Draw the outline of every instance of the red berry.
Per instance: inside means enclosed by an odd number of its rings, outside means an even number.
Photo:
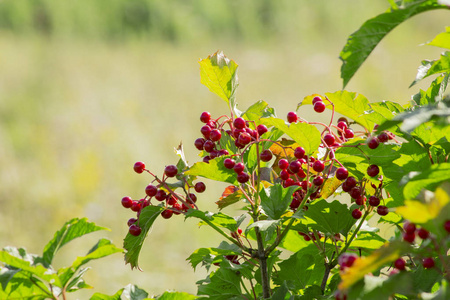
[[[288,171],[289,169],[292,173],[293,174],[299,172],[299,171],[301,167],[301,163],[299,161],[296,160],[292,161],[289,165]]]
[[[355,219],[360,219],[362,216],[362,212],[358,209],[354,209],[352,212],[352,217]]]
[[[297,114],[296,113],[291,111],[292,112],[288,112],[287,116],[287,120],[289,123],[293,123],[297,122],[298,118]]]
[[[177,175],[178,171],[177,167],[174,165],[168,165],[167,167],[166,165],[164,172],[167,177],[175,177]]]
[[[333,135],[331,134],[326,134],[323,138],[326,145],[331,146],[335,143],[335,139]]]
[[[205,111],[204,113],[203,111],[200,117],[200,121],[204,123],[208,123],[209,122],[211,118],[211,114],[210,113]]]
[[[370,149],[376,149],[379,145],[379,141],[376,137],[372,137],[367,140],[367,144]]]
[[[374,177],[378,175],[380,170],[378,166],[373,164],[374,165],[370,165],[367,170],[367,174],[371,177]]]
[[[201,151],[203,150],[203,147],[206,140],[203,138],[199,138],[195,140],[194,144],[197,149]]]
[[[398,258],[394,263],[395,268],[399,270],[405,270],[406,263],[404,259],[402,258]]]
[[[133,200],[129,197],[123,197],[121,201],[123,207],[126,208],[131,208],[133,203]]]
[[[302,189],[306,191],[306,190],[312,186],[313,185],[309,182],[305,180],[306,181],[302,181],[301,184]]]
[[[290,175],[287,170],[283,170],[285,169],[281,170],[279,175],[282,180],[287,180],[290,176]]]
[[[222,135],[220,130],[216,129],[213,129],[210,133],[209,137],[212,141],[216,142],[220,140]]]
[[[337,127],[343,131],[348,128],[348,126],[346,122],[342,121],[340,121],[339,123],[338,121]]]
[[[173,211],[169,209],[165,209],[165,210],[161,212],[161,216],[166,219],[168,219],[172,217],[173,213]]]
[[[347,295],[343,292],[339,290],[337,290],[334,295],[335,300],[347,300]]]
[[[350,189],[356,186],[357,182],[357,180],[352,176],[351,176],[347,178],[344,183],[347,184],[347,185]]]
[[[444,228],[449,234],[450,232],[450,220],[446,220],[443,226],[444,226]]]
[[[317,102],[323,102],[322,98],[318,96],[316,96],[312,99],[312,103],[313,105]]]
[[[248,173],[242,172],[243,173],[239,173],[237,177],[237,181],[240,183],[245,183],[250,180],[249,179],[250,177]]]
[[[317,172],[322,172],[324,170],[325,166],[323,162],[319,160],[316,160],[313,164],[313,169]]]
[[[426,269],[433,268],[435,265],[434,259],[430,257],[426,258],[425,257],[422,261],[422,266]]]
[[[321,186],[323,184],[324,180],[322,176],[316,176],[313,180],[313,184],[317,186]]]
[[[213,152],[215,148],[215,143],[211,140],[206,140],[203,146],[204,150],[209,153]]]
[[[348,175],[348,171],[345,167],[341,167],[337,169],[335,174],[336,178],[340,180],[344,180],[347,179]]]
[[[141,203],[137,201],[133,201],[131,208],[131,210],[135,212],[139,212],[141,209]]]
[[[348,124],[348,120],[344,117],[340,117],[337,121],[338,123],[341,122],[346,122],[344,123]]]
[[[145,168],[145,163],[144,163],[140,161],[139,161],[134,164],[134,170],[135,172],[140,174],[141,172],[142,174]]]
[[[261,124],[257,126],[257,131],[259,135],[260,136],[261,136],[268,131],[268,129],[266,125]]]
[[[297,209],[300,205],[301,201],[296,197],[294,197],[291,202],[290,204],[290,208],[293,210]]]
[[[159,189],[155,195],[155,199],[159,201],[162,201],[166,199],[167,197],[167,195],[165,191],[160,189],[160,191]]]
[[[206,185],[202,182],[197,182],[194,187],[195,191],[198,193],[203,193],[206,189]]]
[[[388,214],[389,213],[389,209],[385,206],[381,205],[377,207],[377,213],[382,216],[384,216]]]
[[[415,224],[410,222],[406,221],[403,226],[403,228],[406,233],[411,234],[415,233],[416,229],[416,228]]]
[[[355,254],[345,253],[339,257],[338,262],[341,266],[342,267],[351,267],[354,263],[356,261],[357,257]]]
[[[344,137],[348,139],[350,139],[354,137],[354,133],[352,129],[348,128],[344,130]]]
[[[369,199],[369,203],[370,205],[375,207],[379,205],[380,203],[380,199],[378,197],[374,196],[370,196]]]
[[[418,236],[422,239],[424,240],[428,238],[430,233],[426,229],[422,228],[420,228],[417,232]]]
[[[139,236],[141,232],[142,231],[140,227],[134,224],[132,224],[129,228],[129,233],[134,236]]]
[[[212,131],[211,127],[207,125],[204,125],[200,130],[203,135],[206,139],[209,139],[211,131]]]
[[[382,143],[384,143],[388,141],[389,139],[389,135],[385,132],[380,133],[377,137],[378,141]]]
[[[306,152],[304,148],[302,147],[297,147],[294,151],[294,156],[298,159],[302,159],[304,156]]]
[[[128,227],[129,227],[133,224],[137,222],[137,219],[135,218],[130,218],[127,222]]]
[[[271,160],[273,156],[272,152],[268,149],[265,150],[260,153],[260,159],[265,162],[267,162]]]
[[[209,162],[212,158],[210,156],[207,156],[203,157],[203,162],[208,163],[209,163]]]
[[[353,187],[350,191],[349,193],[350,195],[353,199],[357,199],[362,196],[362,193],[360,187]]]
[[[195,194],[191,193],[189,193],[187,197],[188,202],[192,203],[196,203],[197,201],[197,196]]]
[[[278,163],[279,168],[283,170],[287,169],[289,167],[289,163],[288,160],[284,159],[280,159]]]
[[[236,163],[234,167],[233,168],[234,171],[238,174],[242,173],[244,171],[245,167],[243,163]]]
[[[171,197],[166,197],[167,201],[168,206],[169,205],[173,205],[172,206],[176,204],[177,203],[177,199],[172,195],[169,196]]]
[[[403,240],[410,243],[413,243],[415,239],[415,235],[414,231],[413,233],[404,232],[406,233],[403,233]]]
[[[240,135],[239,134],[238,143],[242,145],[246,145],[250,143],[252,139],[252,137],[247,133],[242,133]]]
[[[246,122],[243,118],[239,117],[235,119],[234,118],[233,124],[236,129],[242,129],[246,127]]]
[[[314,109],[317,113],[321,113],[325,110],[326,106],[323,101],[317,101],[314,105]]]
[[[236,163],[234,162],[236,161],[230,158],[226,158],[223,163],[225,167],[225,168],[229,169],[233,169],[233,167],[234,167]]]

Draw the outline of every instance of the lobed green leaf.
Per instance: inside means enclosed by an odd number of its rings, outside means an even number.
[[[262,189],[260,193],[261,205],[265,212],[272,220],[276,220],[281,218],[281,217],[286,211],[288,207],[292,200],[292,196],[294,192],[300,188],[299,186],[291,186],[287,188],[283,188],[282,184],[276,184]]]
[[[415,80],[411,83],[410,88],[418,82],[427,77],[435,74],[446,73],[450,73],[450,52],[446,51],[441,55],[440,59],[432,61],[428,60],[426,60],[422,61],[422,65],[418,68],[418,71]]]
[[[200,71],[201,83],[205,85],[209,90],[217,95],[233,107],[235,106],[234,100],[235,96],[235,92],[238,85],[238,81],[237,70],[238,66],[234,61],[227,58],[222,51],[217,51],[217,52],[209,56],[205,59],[201,59],[199,62],[200,66]]]
[[[231,170],[224,167],[223,162],[228,156],[223,156],[210,160],[208,163],[204,162],[198,162],[193,165],[189,170],[184,173],[187,175],[194,176],[198,176],[221,182],[226,182],[230,183],[234,185],[239,185],[236,174],[231,168]]]
[[[287,125],[284,120],[273,117],[260,119],[262,123],[269,127],[273,126],[278,129],[291,138],[301,146],[305,149],[307,155],[313,154],[317,149],[321,143],[321,135],[319,130],[314,126],[309,124],[303,123],[294,123]]]

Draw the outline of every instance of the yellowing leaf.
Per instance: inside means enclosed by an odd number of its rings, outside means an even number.
[[[419,224],[424,224],[431,220],[436,218],[440,213],[445,206],[450,202],[450,197],[442,188],[438,188],[435,193],[435,195],[432,199],[427,202],[423,202],[416,200],[405,200],[405,206],[399,207],[396,210],[396,212],[406,219],[414,223]]]
[[[349,288],[361,279],[366,275],[371,273],[379,269],[385,265],[397,259],[402,253],[406,251],[409,246],[405,243],[397,241],[385,245],[372,253],[372,254],[366,257],[358,258],[350,268],[346,268],[341,274],[342,281],[339,285],[339,290],[345,290]]]
[[[208,87],[210,91],[216,94],[228,103],[233,102],[238,82],[237,71],[238,65],[234,61],[227,58],[221,50],[199,61],[200,67],[201,83]]]

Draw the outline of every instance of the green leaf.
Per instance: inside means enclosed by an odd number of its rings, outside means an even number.
[[[199,298],[195,296],[184,292],[176,292],[166,291],[161,295],[156,298],[158,300],[192,300],[197,299]]]
[[[211,224],[215,226],[225,228],[232,232],[236,232],[241,224],[245,218],[245,214],[234,218],[225,214],[221,212],[217,213],[206,212],[198,210],[190,209],[185,215],[186,218],[193,217],[203,220],[207,224]]]
[[[193,165],[189,170],[184,173],[187,175],[198,176],[221,182],[226,182],[230,183],[234,185],[239,185],[236,174],[231,168],[231,170],[224,167],[223,162],[228,156],[223,156],[211,160],[207,163],[203,162],[198,162]]]
[[[139,254],[145,239],[151,227],[156,219],[165,208],[158,206],[147,206],[141,211],[137,225],[142,229],[140,236],[134,236],[128,233],[124,240],[124,249],[126,250],[125,259],[126,264],[130,263],[132,269],[136,267],[139,268],[138,263]]]
[[[438,34],[433,40],[425,44],[438,47],[450,49],[450,27],[446,27],[445,30],[447,31]]]
[[[269,127],[272,126],[280,130],[284,133],[290,137],[301,146],[305,149],[307,155],[310,155],[316,151],[319,146],[321,142],[321,135],[318,129],[314,126],[309,124],[303,123],[292,123],[289,125],[286,124],[284,120],[273,117],[260,119],[262,123]]]
[[[55,271],[51,268],[47,268],[40,264],[33,265],[27,257],[26,251],[22,248],[18,249],[13,247],[5,247],[0,253],[0,261],[7,265],[18,269],[29,274],[28,276],[33,275],[45,281],[50,282],[59,287],[63,287],[62,286],[61,282]]]
[[[309,228],[318,230],[322,232],[331,234],[340,233],[346,235],[356,221],[349,212],[348,206],[336,200],[330,203],[322,199],[308,205],[308,209],[305,213],[306,222],[302,222],[302,224],[306,224]]]
[[[244,113],[242,117],[244,117],[244,115],[247,120],[257,122],[262,118],[275,117],[275,111],[273,108],[269,107],[268,103],[262,100],[259,100],[248,108]]]
[[[74,261],[70,267],[64,268],[58,270],[58,274],[60,278],[63,285],[65,286],[66,284],[72,277],[80,267],[92,260],[97,259],[108,256],[115,253],[122,252],[124,251],[112,244],[110,240],[106,239],[100,239],[94,247],[90,250],[86,256],[79,257]]]
[[[89,299],[91,300],[121,300],[121,296],[123,292],[124,288],[122,288],[113,295],[111,296],[105,295],[107,294],[96,293]]]
[[[442,163],[440,164],[434,164],[434,165],[413,177],[409,180],[404,189],[404,193],[405,199],[413,199],[419,194],[422,189],[434,190],[442,183],[450,180],[450,163]]]
[[[93,287],[85,283],[84,278],[83,280],[84,273],[86,273],[89,268],[83,268],[81,269],[80,269],[77,275],[73,278],[72,279],[67,286],[66,291],[68,292],[72,292],[77,291],[81,289],[92,289]]]
[[[266,233],[270,236],[276,229],[280,222],[280,220],[260,220],[249,225],[246,229],[246,235],[251,229],[258,228],[259,228],[260,231],[264,233]]]
[[[242,293],[240,285],[240,277],[237,272],[230,270],[231,269],[220,268],[215,272],[211,273],[207,279],[197,282],[198,286],[198,295],[207,295],[211,299],[220,300],[239,299],[243,299]]]
[[[350,247],[356,249],[361,248],[371,250],[375,250],[379,248],[385,244],[386,240],[381,237],[377,234],[372,232],[365,232],[363,233],[358,233],[357,238],[351,243]],[[387,214],[390,215],[392,214]]]
[[[292,196],[294,192],[300,188],[299,186],[291,186],[287,188],[283,188],[282,184],[276,184],[263,189],[262,189],[260,193],[261,201],[261,205],[265,212],[272,220],[276,220],[281,218],[281,217],[286,211],[288,207],[292,200]]]
[[[107,228],[98,226],[92,222],[88,222],[86,218],[80,219],[76,218],[71,220],[64,224],[60,230],[56,232],[53,238],[44,248],[43,255],[43,259],[46,265],[50,265],[57,251],[63,246],[72,240],[87,234],[93,232],[100,230],[110,230]]]
[[[195,270],[195,269],[200,262],[208,268],[211,263],[213,263],[214,259],[218,256],[225,255],[230,255],[234,254],[237,255],[241,254],[241,250],[237,245],[233,244],[229,244],[223,241],[218,248],[202,248],[198,249],[191,254],[187,259]]]
[[[233,107],[235,106],[234,100],[235,96],[235,92],[238,85],[238,81],[237,70],[238,66],[234,61],[227,58],[221,50],[199,61],[200,67],[200,71],[201,83],[208,87],[210,91],[217,95]]]
[[[450,78],[449,74],[445,74],[437,77],[431,84],[429,88],[426,91],[420,90],[419,93],[415,94],[412,98],[417,105],[424,106],[434,104],[440,101],[444,98],[444,93],[446,89],[450,82]]]
[[[142,300],[147,298],[148,297],[148,293],[144,290],[139,288],[137,285],[129,284],[124,289],[121,296],[128,300]]]
[[[0,290],[0,299],[10,299],[33,300],[39,300],[46,299],[51,297],[51,292],[47,288],[42,282],[35,278],[33,279],[37,283],[35,284],[30,280],[30,276],[24,272],[18,272],[9,280],[7,285],[3,286],[3,277],[6,273],[10,271],[8,268],[2,267],[0,265],[0,277],[2,281],[2,287]]]
[[[418,127],[423,124],[429,121],[442,121],[444,125],[449,123],[448,119],[450,118],[450,108],[443,104],[439,103],[437,105],[433,105],[416,108],[415,110],[399,114],[392,119],[385,122],[379,126],[378,131],[386,130],[396,125],[401,124],[400,129],[405,132],[410,133]]]
[[[280,284],[281,284],[284,280],[291,291],[297,291],[311,285],[316,284],[320,285],[325,269],[323,258],[321,255],[306,253],[302,250],[292,255],[292,256],[278,264],[279,270],[274,277],[274,282]]]
[[[426,60],[422,61],[422,65],[418,68],[418,71],[415,80],[411,83],[410,88],[418,82],[427,77],[435,74],[446,73],[450,73],[450,52],[446,51],[441,55],[440,59],[432,61],[428,60]]]
[[[346,44],[340,54],[340,58],[343,62],[341,69],[341,76],[344,88],[362,64],[382,39],[393,29],[398,25],[417,14],[434,9],[447,8],[446,6],[437,4],[435,0],[419,0],[421,1],[408,2],[404,5],[395,9],[391,8],[386,12],[366,21],[358,30],[349,36]]]

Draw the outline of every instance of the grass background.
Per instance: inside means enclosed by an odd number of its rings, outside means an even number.
[[[161,174],[164,166],[178,161],[173,149],[182,141],[189,163],[199,160],[193,142],[200,134],[199,114],[206,110],[216,117],[227,113],[227,105],[199,83],[198,61],[219,49],[238,63],[240,84],[237,95],[241,111],[261,98],[270,103],[282,118],[309,94],[331,92],[341,89],[339,53],[349,35],[367,19],[388,9],[388,1],[359,0],[239,1],[86,0],[78,1],[36,0],[2,0],[0,4],[0,225],[0,247],[9,245],[25,247],[31,253],[41,253],[45,244],[66,221],[75,217],[86,217],[100,225],[111,228],[111,232],[97,233],[63,248],[55,262],[55,267],[67,266],[78,255],[85,254],[101,235],[108,237],[119,247],[127,231],[126,222],[134,214],[120,206],[122,196],[142,197],[150,177],[132,172],[134,161],[143,160],[156,174]],[[196,221],[179,218],[158,220],[143,248],[141,258],[142,272],[129,270],[120,254],[88,264],[94,268],[86,274],[86,279],[96,290],[77,293],[76,298],[87,299],[94,291],[111,294],[130,282],[155,295],[169,289],[196,293],[195,282],[206,275],[202,270],[193,271],[185,260],[196,248],[218,246],[220,238],[207,228],[198,228]],[[448,11],[434,11],[416,17],[395,29],[376,49],[348,86],[348,90],[360,92],[372,101],[391,100],[406,103],[419,87],[425,87],[428,82],[408,90],[421,59],[438,57],[441,49],[420,45],[448,27]],[[199,207],[212,210],[224,185],[207,182],[207,191],[199,197]],[[300,112],[308,119],[327,116],[311,114],[311,110],[302,108]]]

